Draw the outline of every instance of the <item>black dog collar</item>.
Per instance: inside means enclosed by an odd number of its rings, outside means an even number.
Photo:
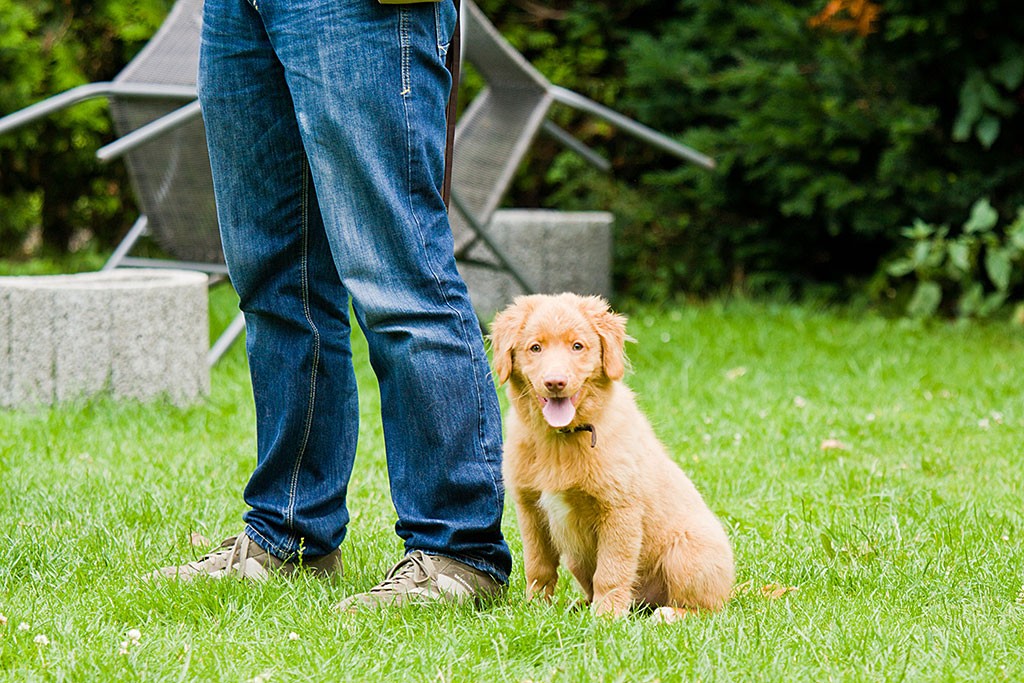
[[[584,424],[573,428],[565,428],[556,430],[560,433],[568,434],[586,431],[591,433],[591,448],[596,447],[596,430],[592,424]]]

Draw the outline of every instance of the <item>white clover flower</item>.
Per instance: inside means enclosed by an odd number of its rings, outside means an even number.
[[[20,622],[17,628],[20,631],[27,631],[31,629],[30,625],[26,622]]]
[[[38,645],[43,646],[49,645],[49,641],[47,637],[43,634],[39,634],[34,637],[33,641]]]
[[[141,638],[141,630],[134,628],[127,631],[127,638],[135,644],[137,644]]]
[[[299,639],[300,637],[298,633],[294,632],[290,632],[288,635],[288,639],[294,641]]]

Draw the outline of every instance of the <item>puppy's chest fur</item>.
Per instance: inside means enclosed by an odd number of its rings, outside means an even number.
[[[546,522],[552,544],[559,554],[573,560],[575,565],[592,565],[596,555],[602,523],[611,507],[620,506],[635,498],[636,472],[631,462],[637,459],[609,430],[598,436],[599,444],[592,448],[589,434],[560,435],[556,438],[546,435],[538,436],[534,430],[525,429],[514,419],[511,425],[510,451],[506,461],[508,483],[515,488],[535,492],[536,507]]]
[[[596,550],[598,535],[595,522],[600,516],[599,505],[593,497],[581,491],[572,490],[568,491],[545,491],[540,494],[538,505],[545,514],[552,540],[559,553],[575,558],[592,557]]]

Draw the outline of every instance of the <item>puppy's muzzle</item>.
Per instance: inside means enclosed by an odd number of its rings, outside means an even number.
[[[543,378],[543,383],[545,388],[554,395],[556,396],[565,390],[568,382],[568,377],[564,374],[549,374]]]

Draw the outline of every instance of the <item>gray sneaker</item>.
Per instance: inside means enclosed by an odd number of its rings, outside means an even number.
[[[499,596],[505,587],[489,574],[447,557],[432,555],[417,550],[408,554],[390,570],[382,582],[367,592],[354,595],[344,600],[336,606],[337,610],[352,612],[367,608],[371,609],[390,606],[399,607],[414,604],[425,604],[441,602],[456,603],[472,600],[478,604]]]
[[[199,576],[218,578],[229,576],[260,581],[264,580],[273,572],[288,576],[303,569],[322,576],[341,575],[343,568],[340,551],[336,550],[328,555],[311,560],[295,561],[284,561],[272,555],[250,539],[247,534],[243,533],[235,537],[228,538],[215,550],[197,560],[183,565],[165,567],[151,572],[145,578],[156,578],[163,577],[187,581]]]

